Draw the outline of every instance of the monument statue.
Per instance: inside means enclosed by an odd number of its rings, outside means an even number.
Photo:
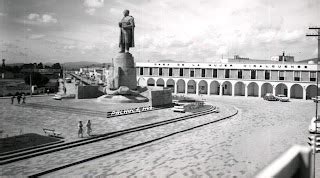
[[[122,98],[120,96],[130,98],[130,101],[145,101],[148,99],[138,95],[141,93],[137,89],[136,69],[135,67],[133,55],[129,53],[129,48],[134,46],[134,29],[135,25],[133,16],[129,16],[129,10],[124,10],[123,13],[124,16],[120,22],[119,21],[120,33],[119,46],[122,50],[117,55],[112,62],[112,66],[110,68],[110,73],[107,79],[107,86],[103,88],[103,92],[107,95],[104,97]]]
[[[119,46],[121,49],[120,53],[129,52],[129,48],[132,47],[134,47],[134,28],[135,26],[134,19],[133,17],[129,15],[129,10],[124,10],[123,13],[124,17],[122,19],[119,23],[120,31]]]

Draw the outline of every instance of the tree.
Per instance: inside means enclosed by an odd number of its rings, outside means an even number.
[[[32,85],[37,85],[37,87],[41,87],[48,83],[49,81],[49,79],[45,76],[37,72],[33,72],[35,73],[31,73],[31,77]],[[30,75],[29,75],[25,77],[24,80],[27,85],[31,84],[30,83]]]
[[[37,66],[38,69],[43,69],[44,68],[42,63],[40,62]]]
[[[52,68],[55,69],[61,69],[62,68],[60,64],[61,63],[56,63],[52,65]]]

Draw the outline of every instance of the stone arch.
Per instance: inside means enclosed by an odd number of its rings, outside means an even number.
[[[222,83],[222,95],[232,95],[232,86],[231,82],[227,81],[226,81]]]
[[[162,78],[159,78],[156,82],[156,86],[163,87],[164,87],[165,82],[164,81]]]
[[[277,84],[277,85],[275,89],[275,95],[283,94],[283,95],[287,96],[288,94],[288,88],[284,83],[281,83]]]
[[[306,89],[306,99],[310,99],[316,96],[317,94],[317,86],[315,85],[309,85]],[[320,95],[320,91],[318,87],[318,95]]]
[[[238,82],[233,86],[235,87],[234,92],[235,96],[245,96],[245,84],[242,82]]]
[[[248,96],[258,97],[259,93],[259,87],[257,83],[256,82],[252,82],[248,84],[247,88],[247,92]]]
[[[147,81],[147,86],[155,86],[155,80],[153,78],[149,78]]]
[[[144,87],[147,86],[147,83],[145,79],[143,78],[139,78],[137,82],[138,86]]]
[[[220,86],[219,82],[215,81],[212,81],[210,84],[210,94],[217,95],[219,95],[220,90]]]
[[[266,93],[273,93],[273,86],[269,83],[263,83],[261,87],[261,96],[264,97]]]
[[[184,80],[182,79],[180,79],[178,80],[176,86],[177,84],[177,93],[185,93],[185,85],[186,85]]]
[[[189,80],[187,84],[187,93],[190,94],[196,94],[196,82],[193,80]]]
[[[199,94],[207,94],[208,92],[208,86],[207,81],[203,80],[201,80],[198,85],[198,88]]]
[[[170,88],[174,94],[175,90],[174,92],[175,81],[172,79],[168,79],[166,83],[167,88]]]
[[[298,84],[295,84],[291,86],[290,91],[290,96],[288,97],[293,98],[302,99],[303,97],[303,88],[302,86]]]

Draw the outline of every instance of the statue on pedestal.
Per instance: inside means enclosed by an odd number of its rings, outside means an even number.
[[[119,46],[121,49],[120,53],[129,52],[129,48],[132,47],[134,47],[134,28],[135,26],[134,19],[133,17],[129,15],[129,10],[124,10],[123,13],[124,16],[120,22],[119,21],[120,33]]]

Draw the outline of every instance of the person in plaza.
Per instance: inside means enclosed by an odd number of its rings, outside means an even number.
[[[15,95],[11,96],[11,104],[14,104],[14,100],[15,96],[13,96]]]
[[[25,94],[22,94],[22,104],[25,104],[26,97]]]
[[[88,136],[91,136],[92,129],[91,126],[91,122],[92,121],[88,120],[86,126],[87,128],[87,132]]]
[[[20,92],[17,96],[17,99],[19,105],[21,100],[21,95]]]
[[[49,89],[46,90],[47,94],[48,96],[49,94]]]
[[[66,94],[66,87],[64,85],[63,88],[64,94]]]
[[[78,126],[78,137],[80,137],[80,134],[82,139],[83,135],[83,126],[82,121],[79,121]]]

